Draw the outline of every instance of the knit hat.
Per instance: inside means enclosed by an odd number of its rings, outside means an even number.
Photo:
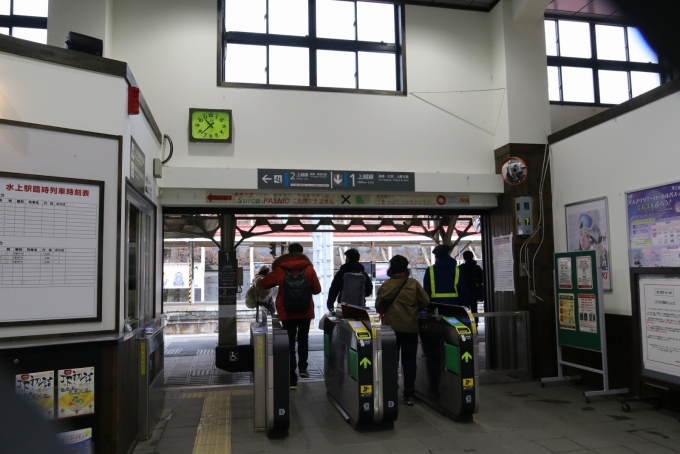
[[[451,249],[449,245],[439,245],[433,249],[433,254],[437,257],[445,256],[450,254]]]
[[[270,269],[268,265],[262,265],[258,270],[257,274],[264,275],[268,274],[270,270]]]
[[[407,258],[401,255],[396,255],[391,258],[390,263],[389,270],[393,273],[401,273],[407,271],[409,262]]]

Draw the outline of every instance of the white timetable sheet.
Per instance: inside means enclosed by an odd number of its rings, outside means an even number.
[[[98,282],[100,231],[100,184],[64,179],[40,179],[0,176],[0,323],[58,320],[91,319],[98,316]]]

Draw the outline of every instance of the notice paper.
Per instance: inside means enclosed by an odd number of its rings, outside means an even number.
[[[680,377],[680,278],[663,278],[654,276],[640,277],[639,284],[640,306],[643,365],[645,369]]]
[[[558,260],[558,270],[559,284],[558,282],[559,289],[572,289],[572,276],[571,257],[559,257]]]
[[[514,270],[512,243],[512,234],[506,236],[492,237],[493,251],[493,258],[495,291],[515,291],[514,284]]]
[[[578,294],[578,301],[579,325],[579,331],[597,334],[597,321],[596,302],[596,298],[594,294]]]
[[[577,275],[577,281],[578,289],[593,289],[593,283],[592,262],[591,257],[587,256],[576,257]]]
[[[575,330],[576,328],[575,320],[574,301],[574,294],[558,294],[559,302],[559,319],[560,329]]]

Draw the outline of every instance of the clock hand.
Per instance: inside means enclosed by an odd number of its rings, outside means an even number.
[[[210,125],[202,131],[200,132],[201,134],[204,133],[209,129],[213,127],[214,122],[212,123],[207,123]]]

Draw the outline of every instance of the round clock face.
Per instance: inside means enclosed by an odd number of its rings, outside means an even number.
[[[190,118],[191,123],[190,132],[191,130],[190,138],[193,141],[209,141],[230,142],[230,123],[231,119],[229,113],[230,112],[220,111],[192,110]]]

